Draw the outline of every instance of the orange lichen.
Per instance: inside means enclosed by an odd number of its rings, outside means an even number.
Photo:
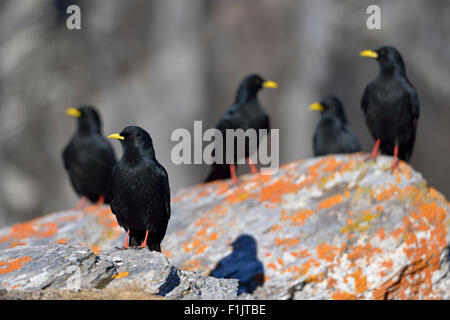
[[[282,210],[281,212],[281,216],[280,220],[283,221],[289,220],[291,221],[291,225],[298,226],[304,225],[304,224],[308,218],[314,214],[313,210],[304,209],[302,210],[295,210],[294,209],[293,214],[288,214],[286,210]]]
[[[378,202],[382,202],[383,201],[388,200],[395,196],[396,197],[402,198],[403,197],[403,193],[402,189],[395,185],[391,183],[389,183],[389,187],[387,188],[382,188],[381,190],[375,197]]]
[[[9,248],[13,248],[19,246],[24,246],[28,244],[26,241],[20,241],[18,242],[12,242],[9,247]]]
[[[280,204],[283,196],[287,194],[296,192],[301,186],[301,184],[297,184],[292,182],[292,180],[283,178],[280,178],[271,184],[262,188],[259,194],[259,200],[264,202],[267,201],[273,203]]]
[[[201,263],[200,260],[196,259],[192,260],[188,260],[183,263],[182,268],[188,271],[199,271],[197,270],[201,267]]]
[[[316,249],[318,258],[326,261],[331,262],[333,261],[335,256],[338,249],[336,246],[329,246],[328,244],[324,243],[320,244],[319,244]]]
[[[129,272],[121,272],[115,275],[111,276],[112,279],[121,279],[127,277],[129,274]]]
[[[97,255],[102,251],[103,251],[99,246],[94,244],[94,245],[91,246],[90,249],[95,255]]]
[[[13,259],[9,259],[12,261],[0,261],[0,271],[0,275],[10,273],[10,272],[18,270],[23,267],[23,265],[31,261],[31,257],[29,256],[25,256],[27,257],[22,257],[15,260]],[[2,267],[7,267],[5,268],[1,268]]]
[[[59,222],[72,222],[77,220],[81,218],[80,217],[79,215],[74,215],[72,216],[65,216],[58,219]]]
[[[392,268],[393,264],[393,263],[392,259],[388,259],[387,261],[382,262],[382,267],[387,268]]]
[[[332,196],[327,198],[318,204],[318,210],[322,210],[330,208],[337,205],[341,203],[344,199],[343,195],[339,194]]]
[[[66,244],[67,242],[67,238],[62,238],[58,239],[55,243],[60,244]]]
[[[266,267],[269,268],[273,269],[275,271],[278,269],[277,265],[275,263],[271,262],[267,264]]]
[[[356,300],[358,299],[356,295],[343,291],[338,290],[337,292],[331,295],[332,299],[335,300]]]
[[[401,234],[404,241],[404,246],[403,250],[406,255],[408,262],[407,266],[402,271],[402,276],[394,276],[373,292],[373,299],[434,299],[439,297],[433,290],[433,284],[432,280],[434,272],[440,268],[440,254],[446,247],[447,228],[445,224],[446,210],[438,205],[436,202],[425,202],[424,197],[417,197],[417,201],[414,210],[409,217],[404,217],[402,227],[398,228],[394,230],[397,237]],[[418,238],[416,231],[420,230],[426,231],[426,237]],[[382,266],[389,267],[389,262]]]
[[[309,251],[306,249],[302,250],[298,251],[300,252],[290,252],[291,255],[297,258],[302,258],[309,257],[310,255]]]
[[[286,238],[282,239],[278,237],[276,237],[275,242],[277,246],[283,246],[285,250],[286,248],[294,246],[298,244],[300,240],[296,238]]]
[[[362,273],[360,268],[358,268],[355,272],[348,275],[354,278],[355,288],[356,293],[362,293],[366,291],[367,291],[367,277],[364,275]]]

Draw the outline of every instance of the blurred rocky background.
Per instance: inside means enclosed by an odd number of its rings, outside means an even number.
[[[169,139],[175,128],[193,129],[193,120],[203,120],[204,128],[215,126],[219,116],[231,103],[240,80],[246,73],[257,72],[280,84],[279,91],[263,91],[259,97],[271,117],[272,128],[280,128],[280,159],[282,163],[312,156],[312,137],[319,115],[308,111],[308,105],[328,93],[334,93],[343,99],[350,121],[358,135],[365,151],[371,151],[373,142],[364,121],[360,100],[364,87],[378,72],[377,62],[359,58],[359,51],[387,45],[394,45],[403,53],[409,77],[418,90],[421,104],[421,114],[412,165],[435,187],[446,195],[450,196],[450,171],[446,170],[450,160],[450,111],[448,104],[450,95],[450,2],[443,0],[388,1],[238,0],[0,0],[0,226],[74,206],[77,200],[63,167],[61,153],[76,127],[74,120],[64,115],[64,109],[86,103],[97,106],[103,118],[105,134],[119,131],[127,125],[136,124],[148,130],[153,137],[158,158],[167,169],[173,191],[202,181],[207,174],[207,167],[199,165],[173,165],[170,160],[170,152],[175,143]],[[82,14],[82,30],[67,30],[65,8],[68,4],[79,4]],[[366,29],[367,8],[371,3],[381,6],[382,30]],[[116,143],[117,156],[121,154],[120,145]]]

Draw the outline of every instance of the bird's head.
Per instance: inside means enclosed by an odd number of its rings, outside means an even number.
[[[108,138],[120,140],[125,153],[129,152],[133,153],[133,151],[144,151],[148,152],[150,150],[153,155],[153,148],[152,139],[149,133],[140,127],[136,126],[128,126],[119,133],[115,133],[108,136]]]
[[[343,106],[341,102],[337,97],[332,95],[327,95],[329,96],[326,96],[319,102],[314,103],[309,106],[309,109],[315,111],[319,111],[323,115],[331,115],[335,116],[339,118],[344,122],[346,122],[346,118]]]
[[[256,74],[250,74],[243,79],[239,87],[238,92],[236,96],[236,102],[241,102],[241,101],[251,97],[255,97],[260,90],[264,88],[268,88],[277,89],[278,85],[275,81],[267,80],[263,79],[260,75]]]
[[[257,245],[255,240],[252,236],[244,234],[244,235],[239,236],[231,245],[233,249],[233,251],[242,251],[256,255],[257,249]]]
[[[74,117],[78,119],[78,123],[79,131],[84,132],[101,132],[101,122],[99,114],[94,107],[90,106],[83,106],[78,108],[70,108],[66,110],[66,115]]]
[[[381,72],[385,74],[389,73],[398,72],[404,74],[405,72],[405,65],[402,57],[398,50],[393,47],[385,46],[375,51],[371,50],[365,50],[359,53],[363,57],[376,59],[379,63],[381,70]]]

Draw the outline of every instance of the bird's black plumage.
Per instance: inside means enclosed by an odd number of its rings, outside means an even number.
[[[232,243],[233,252],[221,260],[211,272],[210,275],[219,278],[231,278],[239,280],[238,294],[245,293],[252,293],[258,286],[262,286],[264,281],[264,268],[262,264],[258,259],[257,254],[257,245],[255,239],[249,235],[241,235]]]
[[[377,59],[380,67],[380,71],[377,77],[368,84],[363,94],[361,102],[361,106],[364,112],[367,124],[372,135],[375,140],[381,139],[380,149],[382,153],[388,155],[393,155],[395,146],[398,146],[398,154],[399,158],[405,161],[409,161],[412,155],[420,109],[418,95],[416,89],[409,81],[406,75],[406,68],[402,57],[398,51],[392,47],[383,47],[373,53],[372,57]]]
[[[320,103],[321,118],[316,129],[313,141],[313,146],[314,156],[321,156],[331,154],[352,153],[360,151],[361,149],[356,135],[347,121],[342,103],[336,96],[326,96]]]
[[[124,154],[113,169],[108,187],[108,195],[112,211],[116,216],[118,222],[126,231],[130,230],[130,245],[135,246],[141,244],[145,237],[146,231],[148,231],[147,245],[150,250],[161,251],[160,244],[165,235],[171,212],[170,201],[170,191],[168,175],[165,169],[156,159],[151,137],[144,129],[134,126],[128,126],[120,134]]]
[[[80,108],[71,110],[77,111],[78,123],[78,128],[63,152],[63,160],[65,168],[69,174],[70,180],[75,191],[79,196],[87,197],[90,201],[95,202],[102,196],[107,204],[108,202],[106,195],[108,181],[113,167],[116,163],[116,159],[113,148],[107,140],[102,134],[101,121],[98,113],[92,106],[84,106]]]
[[[250,129],[254,129],[258,133],[258,129],[270,129],[269,116],[263,108],[260,103],[257,96],[258,92],[268,83],[276,84],[271,81],[266,81],[260,76],[256,74],[252,74],[245,77],[238,88],[234,103],[221,117],[216,127],[221,133],[224,141],[223,146],[223,164],[212,164],[210,173],[205,182],[221,179],[225,179],[230,178],[230,172],[226,163],[226,145],[232,146],[234,142],[234,163],[237,163],[237,139],[232,139],[235,141],[227,141],[226,136],[226,130],[231,129],[236,130],[241,128],[244,132]],[[250,150],[249,145],[249,140],[246,138],[245,157],[250,157],[248,156],[256,150]],[[259,135],[257,135],[257,146],[259,146]]]

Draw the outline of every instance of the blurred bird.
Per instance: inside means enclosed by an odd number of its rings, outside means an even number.
[[[375,51],[369,50],[362,51],[360,55],[364,57],[374,58],[378,61],[380,68],[380,72],[378,76],[367,85],[362,97],[361,106],[364,112],[367,124],[376,143],[372,151],[370,158],[377,158],[379,148],[383,154],[394,155],[394,160],[390,170],[393,171],[398,165],[398,158],[408,162],[412,155],[420,109],[418,96],[415,87],[407,80],[405,65],[402,57],[398,51],[392,47],[383,47]]]
[[[170,201],[170,190],[167,172],[163,166],[156,159],[151,136],[143,129],[136,126],[128,126],[121,133],[109,134],[108,138],[121,140],[123,151],[122,157],[113,169],[108,187],[108,195],[112,211],[116,216],[118,222],[127,232],[124,248],[132,247],[137,245],[141,248],[148,248],[149,250],[161,252],[160,244],[164,238],[171,212]]]
[[[92,106],[85,106],[78,108],[68,108],[65,113],[78,119],[78,128],[63,152],[63,159],[65,168],[69,174],[70,180],[75,191],[82,198],[75,209],[81,209],[88,199],[93,202],[98,202],[99,204],[108,203],[108,199],[105,199],[109,177],[113,167],[116,163],[116,158],[111,145],[102,134],[101,121],[98,113]]]
[[[266,81],[260,76],[252,73],[244,78],[238,89],[234,103],[220,118],[217,128],[221,133],[224,141],[223,148],[224,164],[220,164],[216,163],[212,165],[210,173],[205,182],[221,179],[227,179],[231,177],[233,183],[237,184],[236,168],[235,164],[237,161],[237,139],[230,141],[226,141],[226,130],[231,129],[236,130],[241,128],[244,132],[250,129],[255,129],[258,133],[258,130],[263,129],[270,130],[269,118],[268,115],[259,103],[257,95],[262,88],[278,88],[278,84],[273,81]],[[255,150],[249,150],[249,139],[246,137],[246,145],[245,156],[250,167],[252,173],[258,173],[256,166],[249,161],[249,157]],[[232,146],[234,142],[234,164],[226,164],[226,145]],[[259,146],[259,137],[257,134],[257,147]]]
[[[313,142],[314,157],[332,154],[339,154],[359,152],[361,149],[356,135],[350,126],[347,122],[343,106],[338,98],[334,96],[327,96],[320,101],[320,103],[315,103],[310,106],[310,110],[319,111],[321,112],[321,119],[316,129]]]
[[[264,281],[264,267],[257,257],[257,245],[255,239],[249,235],[240,235],[232,245],[233,251],[232,253],[221,260],[210,274],[212,276],[218,278],[235,279],[239,279],[238,295],[244,293],[252,293],[258,286],[262,286]]]

